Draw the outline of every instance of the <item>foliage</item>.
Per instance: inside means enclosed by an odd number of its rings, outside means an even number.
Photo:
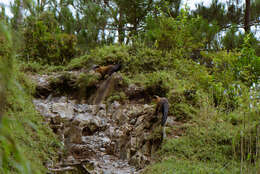
[[[57,65],[66,63],[77,54],[77,50],[76,46],[77,40],[75,36],[71,34],[61,33],[60,28],[59,30],[58,24],[54,17],[51,13],[46,12],[41,14],[38,18],[36,17],[31,17],[31,16],[27,18],[26,27],[24,33],[24,49],[22,53],[25,60],[35,60],[47,64],[53,64]]]
[[[81,73],[77,79],[75,83],[75,88],[79,91],[78,93],[78,97],[79,95],[80,99],[87,99],[96,89],[96,84],[98,83],[98,79],[101,77],[95,74],[85,74]]]
[[[211,163],[196,161],[192,161],[184,159],[174,158],[176,157],[172,157],[170,158],[165,160],[157,163],[151,167],[146,169],[143,173],[146,174],[155,174],[159,173],[170,174],[174,173],[178,174],[187,173],[211,173],[213,172],[217,174],[229,174],[230,172],[233,173],[239,173],[239,171],[236,167],[236,169],[231,169],[223,167],[216,163]]]
[[[243,26],[244,18],[246,12],[244,8],[245,8],[245,1],[236,1],[234,0],[225,2],[217,0],[212,0],[210,5],[206,6],[202,3],[198,4],[196,9],[193,12],[194,15],[200,15],[210,23],[216,23],[223,29],[230,27],[230,25],[240,25],[244,27],[245,29],[245,26]],[[259,2],[257,1],[252,1],[250,5],[250,10],[251,16],[250,23],[259,23],[257,21],[259,17],[259,9],[258,11]]]
[[[237,48],[241,48],[243,41],[243,36],[241,32],[240,31],[238,35],[236,34],[238,31],[238,30],[237,26],[232,26],[226,33],[222,40],[222,41],[224,48],[228,50],[232,50]]]
[[[126,101],[127,97],[125,93],[121,91],[122,92],[119,92],[115,93],[107,98],[107,103],[110,104],[114,102],[115,101],[121,102],[124,103]]]
[[[193,172],[197,173],[210,173],[214,170],[214,173],[240,173],[241,167],[244,172],[253,173],[257,171],[257,156],[255,156],[255,151],[260,142],[256,142],[259,137],[256,133],[257,129],[257,122],[259,121],[256,110],[246,113],[242,113],[241,110],[233,113],[232,114],[241,121],[235,123],[231,118],[231,114],[227,115],[220,112],[216,112],[214,107],[209,105],[208,103],[204,103],[197,115],[196,113],[191,122],[185,123],[185,132],[183,136],[176,138],[168,138],[163,144],[161,149],[156,156],[162,160],[157,163],[147,168],[144,173],[155,173],[161,171],[168,173],[174,172],[179,173]],[[242,159],[244,165],[239,163]],[[188,168],[186,164],[190,164]]]
[[[260,72],[260,57],[256,56],[255,51],[250,42],[250,38],[251,38],[250,34],[244,38],[244,43],[241,50],[241,56],[240,56],[236,65],[237,68],[236,72],[237,78],[241,79],[247,86],[252,86],[255,82],[256,84],[259,82]]]
[[[90,57],[92,56],[87,55],[83,55],[83,56],[76,58],[72,59],[68,64],[66,67],[67,70],[75,70],[83,68],[87,69],[91,68],[92,65],[93,67],[94,60]]]
[[[132,84],[139,86],[142,91],[143,96],[148,98],[155,94],[167,97],[170,103],[170,110],[169,115],[174,116],[182,124],[182,133],[177,139],[173,130],[176,125],[172,126],[169,131],[170,136],[162,145],[161,149],[156,157],[157,164],[150,165],[145,173],[256,173],[256,166],[259,161],[256,151],[259,143],[259,92],[260,63],[257,51],[260,43],[251,35],[236,34],[242,23],[244,15],[243,5],[238,1],[229,1],[226,5],[216,0],[212,1],[211,6],[198,5],[196,10],[191,13],[186,9],[180,11],[180,0],[154,1],[147,0],[129,1],[116,0],[106,1],[84,1],[80,0],[72,1],[33,1],[32,5],[26,0],[23,4],[16,0],[12,7],[14,16],[10,21],[2,9],[1,16],[17,31],[23,31],[24,47],[22,55],[20,70],[30,73],[47,73],[57,71],[82,69],[81,73],[91,70],[95,65],[122,64],[121,73],[126,85],[106,99],[108,103],[117,100],[121,102],[128,98],[123,91],[127,85]],[[8,33],[4,38],[0,37],[0,58],[4,60],[0,62],[1,80],[0,97],[4,97],[8,100],[0,100],[0,107],[5,103],[5,116],[2,122],[4,126],[1,136],[1,151],[3,173],[34,173],[45,172],[42,162],[49,161],[56,157],[54,150],[58,144],[50,131],[39,123],[43,122],[33,108],[30,95],[34,89],[22,73],[18,72],[17,62],[12,59],[3,59],[15,55],[11,46],[6,41]],[[96,74],[82,73],[77,76],[64,72],[59,79],[53,79],[52,85],[62,92],[72,89],[84,97],[96,89],[99,78]],[[256,23],[259,16],[257,8],[259,4],[255,1],[251,5],[252,17],[250,21]],[[85,55],[72,59],[77,53],[77,43],[81,47],[81,51],[87,51]],[[28,15],[22,25],[25,12]],[[219,51],[222,47],[228,51]],[[224,38],[220,37],[224,30]],[[25,158],[23,154],[29,154]],[[110,44],[116,42],[120,44]]]
[[[46,74],[53,72],[63,71],[65,68],[64,66],[60,65],[54,66],[56,65],[51,65],[41,64],[40,62],[34,61],[24,62],[26,61],[19,61],[19,65],[20,65],[19,67],[22,72],[34,74],[39,74],[43,73],[41,74],[48,73]]]
[[[182,10],[179,16],[175,19],[176,18],[167,17],[163,16],[163,15],[157,18],[152,18],[150,17],[148,21],[146,30],[147,30],[146,34],[148,39],[148,42],[155,42],[155,47],[156,47],[163,50],[173,50],[181,56],[188,57],[187,53],[190,53],[192,50],[197,49],[201,47],[202,42],[198,42],[193,36],[194,36],[194,31],[195,23],[196,23],[198,19],[197,18],[193,18],[189,19],[187,11],[183,10]]]
[[[3,44],[7,47],[9,51],[1,50],[1,60],[0,66],[1,82],[1,102],[5,102],[0,104],[1,118],[0,151],[1,160],[0,173],[22,173],[26,174],[37,173],[44,173],[46,170],[43,165],[44,162],[49,162],[55,160],[56,156],[56,150],[60,145],[49,128],[42,124],[43,121],[41,117],[37,114],[31,101],[31,94],[34,88],[25,77],[22,73],[18,71],[17,62],[13,60],[14,52],[12,48],[11,35],[1,23],[1,38],[3,38]],[[1,44],[1,48],[4,48]],[[2,89],[6,89],[3,92]]]
[[[93,64],[104,65],[115,64],[119,63],[122,64],[122,70],[120,71],[130,74],[135,74],[143,71],[147,72],[151,72],[157,70],[164,69],[171,65],[168,64],[169,59],[172,59],[169,54],[167,58],[167,56],[163,56],[163,54],[160,50],[156,50],[144,47],[138,48],[131,47],[125,46],[114,45],[106,46],[101,48],[97,48],[93,50],[88,54],[74,59],[68,64],[67,69],[79,69],[81,68],[90,69]]]

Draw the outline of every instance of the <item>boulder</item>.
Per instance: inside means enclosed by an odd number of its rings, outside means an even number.
[[[115,101],[109,106],[108,111],[108,112],[112,114],[116,111],[117,111],[120,106],[121,106],[119,102],[117,101]]]
[[[77,115],[76,115],[73,121],[74,122],[79,122],[79,127],[83,128],[87,128],[86,127],[92,131],[96,131],[94,130],[105,128],[107,124],[107,120],[106,118],[102,118],[98,116],[93,116],[92,114],[88,113],[81,113]]]
[[[72,104],[70,103],[53,103],[52,108],[52,112],[55,113],[56,113],[62,118],[72,119],[74,115],[74,108]]]
[[[126,110],[124,110],[118,109],[112,116],[113,121],[116,121],[117,123],[117,124],[121,125],[126,122],[128,121],[128,117],[126,113]]]
[[[74,108],[74,111],[79,113],[83,113],[87,112],[92,113],[93,111],[93,107],[92,109],[91,105],[85,104],[76,104]]]
[[[49,104],[46,104],[40,101],[36,100],[33,101],[37,111],[43,116],[48,117],[55,117],[55,114],[54,114],[50,112],[50,108]]]
[[[148,164],[150,163],[150,160],[147,156],[143,155],[144,154],[140,151],[139,151],[130,159],[129,163],[139,168],[143,168]]]
[[[140,87],[134,84],[130,84],[126,91],[126,94],[130,100],[135,99],[137,99],[135,100],[141,99],[145,97],[145,92],[143,91],[145,91],[143,87]]]

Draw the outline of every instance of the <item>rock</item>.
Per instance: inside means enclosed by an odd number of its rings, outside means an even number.
[[[151,149],[150,144],[151,143],[147,142],[142,146],[142,153],[147,156],[149,156],[151,152]]]
[[[41,103],[37,101],[34,101],[35,106],[37,111],[43,116],[48,117],[55,117],[55,114],[54,114],[50,112],[50,108],[48,104]]]
[[[63,97],[59,97],[57,101],[57,102],[62,103],[67,103],[68,101],[68,97],[62,96]]]
[[[53,125],[62,124],[62,120],[63,121],[61,117],[57,115],[55,116],[50,119],[50,124]]]
[[[136,149],[138,147],[137,144],[137,138],[135,137],[131,137],[130,141],[131,147],[131,149]]]
[[[118,110],[121,105],[120,104],[118,101],[114,101],[108,108],[108,113],[112,114]]]
[[[101,138],[101,139],[103,143],[103,145],[106,145],[111,143],[111,141],[108,137],[105,137]]]
[[[93,114],[95,114],[100,111],[106,111],[106,105],[104,104],[96,105],[80,104],[76,104],[75,109],[76,112],[83,113],[87,112]]]
[[[174,117],[170,117],[170,115],[167,119],[166,126],[171,127],[175,125],[176,123],[174,120],[176,119]]]
[[[50,85],[49,80],[48,82],[49,76],[47,75],[36,75],[31,77],[32,81],[33,81],[37,84],[36,87],[36,91],[35,96],[40,97],[47,97],[51,92],[52,91]]]
[[[128,96],[130,100],[133,99],[139,99],[144,98],[145,93],[144,92],[144,88],[142,87],[140,87],[134,84],[130,84],[126,91],[126,95]]]
[[[130,124],[133,125],[135,125],[137,120],[138,119],[134,118],[130,120]]]
[[[130,164],[134,165],[140,168],[144,168],[145,165],[149,164],[150,161],[149,158],[142,154],[142,152],[138,151],[130,160],[130,162],[129,160]]]
[[[69,147],[72,145],[70,144],[78,144],[82,143],[82,135],[81,131],[82,132],[81,128],[80,128],[76,126],[72,126],[70,127],[65,129],[64,134],[65,141],[65,145]]]
[[[58,134],[64,143],[67,151],[74,157],[76,161],[80,159],[88,159],[92,162],[95,161],[94,170],[96,172],[100,169],[105,170],[103,165],[111,167],[111,164],[105,164],[103,159],[104,155],[108,155],[107,162],[113,164],[112,171],[116,171],[119,166],[125,168],[117,161],[110,161],[112,156],[119,160],[119,156],[138,167],[143,167],[149,163],[151,154],[158,150],[159,144],[150,140],[156,127],[153,117],[154,107],[147,104],[127,104],[121,105],[119,102],[115,101],[108,107],[104,104],[94,105],[82,104],[78,104],[66,97],[52,97],[51,95],[45,100],[41,100],[39,99],[34,101],[37,110],[45,116],[50,116],[50,126],[56,134]],[[169,117],[166,125],[170,125],[174,124],[174,118]],[[127,163],[125,165],[129,167]],[[131,88],[136,88],[132,86]]]
[[[100,110],[106,110],[106,105],[104,104],[100,104],[98,105],[99,109]]]
[[[143,105],[143,110],[151,110],[152,108],[150,105],[146,104]]]
[[[114,136],[117,137],[123,137],[124,136],[124,132],[122,130],[116,129]]]
[[[143,116],[138,117],[135,125],[137,126],[141,124],[144,124],[145,116],[146,115],[141,115]]]
[[[123,111],[120,109],[118,109],[112,116],[113,121],[115,121],[120,125],[128,121],[128,117],[126,113],[126,110],[123,110]]]
[[[150,139],[150,133],[148,132],[144,132],[143,134],[143,138],[146,142],[147,141]]]
[[[106,148],[106,152],[107,154],[111,154],[111,155],[115,154],[116,150],[117,150],[116,147],[116,143],[115,142],[111,142]]]
[[[83,127],[81,128],[88,127],[91,131],[95,130],[99,128],[100,129],[106,127],[107,121],[107,119],[105,118],[101,118],[98,116],[93,116],[92,114],[88,113],[81,114],[81,113],[77,115],[76,115],[73,121],[74,122],[79,122],[79,127]]]
[[[106,117],[106,111],[104,110],[100,110],[96,115],[100,117]]]
[[[114,127],[110,125],[109,124],[108,129],[106,129],[105,133],[108,137],[112,138],[115,137],[115,127]]]
[[[60,114],[58,115],[62,118],[66,118],[70,119],[73,118],[74,114],[74,108],[72,104],[68,103],[53,103],[52,108],[52,112],[55,113]]]
[[[143,133],[144,127],[145,129],[145,124],[142,124],[138,125],[135,129],[136,136],[137,135],[142,135]]]
[[[94,112],[91,110],[93,110],[91,106],[86,104],[76,104],[74,108],[75,112],[82,113],[88,112],[90,113]]]
[[[132,131],[133,127],[129,124],[127,122],[119,128],[121,129],[119,130],[123,130],[122,131],[125,136],[129,136],[131,131]]]

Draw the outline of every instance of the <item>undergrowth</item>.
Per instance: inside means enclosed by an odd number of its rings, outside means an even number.
[[[252,87],[240,80],[237,73],[245,71],[242,69],[236,69],[237,57],[241,53],[234,52],[226,53],[225,51],[213,52],[201,52],[202,60],[195,61],[179,54],[174,51],[165,52],[154,48],[148,48],[140,44],[140,45],[125,46],[113,45],[95,49],[88,54],[74,59],[66,66],[53,68],[43,70],[40,66],[36,65],[38,71],[46,73],[55,71],[60,68],[67,71],[83,69],[86,74],[81,74],[76,83],[81,93],[85,93],[87,88],[97,83],[98,79],[95,75],[88,75],[87,71],[91,70],[96,65],[104,65],[122,63],[122,68],[120,71],[124,84],[122,89],[116,91],[108,97],[106,102],[110,103],[116,100],[123,103],[128,98],[124,91],[130,84],[134,84],[142,88],[143,95],[149,99],[153,95],[157,95],[167,97],[170,103],[169,115],[174,116],[176,120],[183,123],[182,130],[182,134],[176,138],[174,134],[174,124],[171,128],[167,129],[168,137],[163,143],[160,150],[155,154],[156,158],[155,163],[149,166],[145,169],[144,173],[238,173],[256,173],[259,162],[259,128],[259,100],[257,103],[257,92],[259,89]],[[206,63],[202,61],[210,59],[210,63]]]
[[[0,109],[1,118],[0,139],[0,173],[20,173],[24,174],[47,173],[45,164],[55,161],[57,157],[57,150],[61,148],[61,145],[46,123],[45,125],[43,119],[36,111],[32,102],[32,94],[34,90],[34,86],[23,73],[19,71],[18,63],[14,58],[15,53],[12,48],[12,40],[11,35],[5,25],[0,24],[1,33],[0,38],[4,40],[1,44],[1,51],[0,60],[1,58],[0,67],[0,74],[1,78],[0,83],[1,93],[0,97],[1,102]],[[2,47],[3,43],[5,47]]]

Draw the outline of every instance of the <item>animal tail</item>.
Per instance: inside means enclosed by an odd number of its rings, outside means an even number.
[[[115,72],[116,72],[120,70],[121,68],[121,64],[118,64],[114,65],[114,69],[113,67],[114,71]]]
[[[166,122],[168,115],[169,106],[168,103],[163,103],[162,109],[162,113],[163,115],[161,125],[164,126]]]

